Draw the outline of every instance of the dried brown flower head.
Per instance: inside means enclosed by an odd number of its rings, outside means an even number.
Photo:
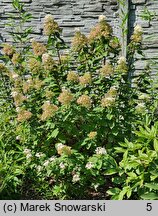
[[[119,72],[126,73],[128,71],[128,67],[126,62],[126,58],[124,56],[120,56],[122,57],[119,57],[117,64],[118,62],[118,64],[115,70]]]
[[[42,61],[44,68],[44,69],[49,71],[53,70],[55,65],[55,61],[53,60],[52,56],[47,53],[44,53],[42,56]]]
[[[34,78],[36,79],[33,79],[33,86],[36,90],[40,90],[41,88],[44,84],[44,82],[38,78]]]
[[[92,81],[91,74],[88,72],[83,75],[84,76],[79,77],[79,81],[81,85],[86,85],[91,84]]]
[[[79,31],[77,31],[74,36],[72,40],[72,49],[77,52],[81,50],[86,45],[88,41],[87,37]]]
[[[97,132],[95,131],[93,131],[88,134],[89,139],[95,139],[97,135]]]
[[[28,120],[32,117],[32,113],[29,111],[25,110],[21,110],[18,114],[17,119],[17,121],[22,122]]]
[[[44,121],[49,118],[54,116],[58,109],[58,107],[56,105],[52,104],[48,101],[46,101],[43,105],[42,107],[43,111],[42,115],[41,116],[41,120]]]
[[[131,40],[136,43],[141,43],[143,38],[142,36],[143,34],[143,30],[141,26],[140,25],[136,25],[134,29],[133,35],[131,36]]]
[[[0,74],[4,74],[8,76],[9,76],[10,73],[7,68],[3,63],[0,63]]]
[[[83,95],[79,97],[77,101],[78,104],[84,107],[89,108],[91,107],[91,102],[92,104],[91,99],[88,95]]]
[[[112,27],[108,24],[106,20],[102,20],[93,28],[92,29],[88,37],[88,39],[90,43],[101,38],[101,37],[105,37],[107,40],[107,38],[109,39],[112,34],[113,30],[112,32]]]
[[[15,106],[20,106],[23,102],[23,101],[27,100],[26,95],[25,97],[22,93],[18,92],[16,89],[11,92],[11,96],[12,96],[14,100]]]
[[[72,151],[71,153],[71,147],[70,147],[66,145],[61,144],[63,143],[58,143],[56,148],[59,155],[66,154],[67,155],[71,155]]]
[[[21,61],[21,57],[20,53],[14,53],[12,59],[11,60],[14,65],[16,65],[20,63]]]
[[[110,107],[114,105],[116,99],[117,91],[115,87],[111,87],[110,89],[105,95],[102,99],[101,102],[101,106],[104,107]]]
[[[45,16],[44,21],[44,34],[48,36],[49,36],[57,32],[61,32],[61,31],[60,27],[59,27],[57,22],[55,22],[53,16],[49,14]]]
[[[13,56],[13,55],[15,52],[15,50],[13,46],[9,44],[4,44],[3,50],[2,50],[5,55],[9,56]]]
[[[54,95],[54,92],[50,91],[52,90],[46,89],[45,92],[45,96],[47,99],[51,99]]]
[[[34,40],[32,40],[32,44],[33,52],[36,56],[41,56],[48,51],[47,50],[47,49],[45,45]]]
[[[114,71],[114,69],[112,65],[110,63],[106,62],[105,66],[104,64],[103,66],[100,70],[101,77],[102,76],[106,77],[112,75]]]
[[[79,77],[77,73],[73,71],[69,71],[71,72],[68,72],[67,79],[67,81],[78,82],[79,81]]]
[[[42,69],[42,67],[40,61],[36,60],[35,58],[31,58],[30,60],[29,58],[28,64],[30,71],[34,74],[39,74]]]
[[[68,90],[63,89],[61,94],[59,95],[58,100],[58,101],[64,105],[69,105],[73,99],[73,97],[72,93]]]

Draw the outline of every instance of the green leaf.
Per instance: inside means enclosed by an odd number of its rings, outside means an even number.
[[[151,193],[144,194],[140,195],[141,198],[145,200],[157,200],[158,198],[158,194],[154,193],[151,192]]]
[[[104,172],[105,175],[112,175],[116,173],[117,173],[117,169],[112,169],[114,168],[110,169],[109,169]]]
[[[120,193],[118,198],[119,200],[123,200],[123,199],[125,195],[126,194],[127,194],[129,190],[131,190],[129,186],[125,186],[127,187],[124,187],[122,191]]]
[[[113,189],[109,189],[106,193],[110,195],[115,195],[119,194],[121,190],[118,188],[111,188]]]
[[[156,184],[152,183],[146,183],[144,186],[151,189],[156,190],[158,190],[158,184],[154,183]]]
[[[132,194],[132,189],[130,187],[127,192],[127,198],[130,198]]]
[[[109,113],[106,115],[106,116],[108,120],[111,120],[113,117],[113,115]]]
[[[51,138],[56,138],[59,132],[59,129],[58,128],[54,130],[51,134]]]
[[[96,167],[98,168],[96,169],[101,169],[102,165],[102,160],[98,160],[97,163]]]
[[[154,149],[157,153],[158,151],[158,140],[156,139],[154,139]]]
[[[104,173],[106,175],[110,175],[114,174],[118,172],[118,166],[114,158],[108,155],[108,156],[104,164],[104,166],[106,170]]]

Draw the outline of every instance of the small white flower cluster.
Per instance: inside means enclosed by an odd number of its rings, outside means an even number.
[[[42,171],[42,166],[38,165],[39,166],[36,166],[37,171],[40,172]]]
[[[95,165],[91,162],[88,162],[85,167],[88,169],[90,169]]]
[[[54,156],[53,156],[48,159],[44,161],[43,165],[42,167],[41,165],[36,166],[37,172],[41,172],[43,170],[43,166],[46,167],[44,168],[48,167],[51,162],[55,161],[56,157]],[[35,156],[39,158],[45,156],[45,154],[40,152],[38,154],[37,152]]]
[[[56,157],[54,156],[53,156],[48,160],[51,162],[55,161]]]
[[[150,96],[148,94],[144,93],[143,93],[139,95],[138,99],[143,100],[149,100],[150,98]]]
[[[44,161],[43,166],[47,167],[50,163],[55,161],[56,157],[54,156],[53,156],[48,159]]]
[[[59,165],[59,166],[61,169],[65,169],[66,167],[66,166],[62,161]]]
[[[105,148],[103,147],[97,147],[95,151],[97,155],[103,155],[107,154],[107,152]]]
[[[146,107],[144,102],[142,102],[138,103],[138,104],[135,108],[137,112],[141,112],[145,111]]]
[[[49,160],[45,160],[43,164],[43,166],[47,167],[49,165],[50,161]]]
[[[21,111],[20,107],[16,107],[16,112],[20,112]]]
[[[34,155],[38,158],[40,158],[44,156],[46,155],[41,152],[38,152]]]
[[[16,135],[16,140],[19,141],[20,141],[21,138],[19,134],[17,137]]]
[[[25,154],[27,159],[30,159],[32,156],[31,150],[29,149],[24,149],[23,153]]]
[[[75,183],[76,182],[80,180],[80,175],[78,174],[74,174],[73,177],[72,181]]]

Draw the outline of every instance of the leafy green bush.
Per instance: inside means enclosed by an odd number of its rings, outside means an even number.
[[[142,30],[140,26],[136,26],[129,45],[127,58],[120,56],[121,46],[117,37],[113,35],[112,27],[107,23],[105,16],[101,15],[97,24],[90,32],[88,36],[83,35],[77,28],[70,48],[66,45],[61,35],[62,31],[52,16],[48,14],[44,20],[44,34],[49,40],[44,44],[31,38],[31,46],[29,40],[30,29],[23,29],[24,22],[30,20],[30,15],[24,12],[22,4],[15,0],[13,5],[20,15],[21,23],[17,33],[12,33],[15,44],[4,44],[3,51],[4,64],[0,64],[0,72],[9,79],[11,98],[9,106],[9,121],[6,128],[2,127],[1,142],[1,164],[6,163],[0,171],[5,177],[1,184],[1,192],[18,191],[22,196],[29,192],[25,187],[30,187],[30,197],[41,197],[47,199],[76,199],[93,198],[97,191],[100,197],[104,190],[104,198],[110,196],[105,192],[117,183],[112,179],[119,178],[120,169],[126,170],[127,155],[122,159],[114,149],[118,149],[118,142],[123,143],[125,138],[133,140],[135,136],[133,132],[145,116],[140,113],[151,113],[152,99],[150,90],[143,93],[146,88],[144,81],[149,81],[149,76],[138,75],[138,88],[132,87],[129,77],[134,68],[135,60],[131,62],[136,52],[141,53]],[[119,199],[123,198],[127,191],[126,179],[122,178],[124,181],[118,189],[114,188],[119,192],[113,198],[117,196],[123,186],[123,195],[119,195]],[[3,110],[2,119],[6,118],[7,114]],[[150,154],[156,155],[154,149]],[[125,147],[131,142],[126,142]],[[130,197],[131,191],[126,197]],[[120,167],[117,165],[120,160]]]
[[[118,188],[111,188],[108,192],[112,197],[114,199],[126,199],[124,198],[146,199],[150,200],[154,199],[158,199],[158,192],[157,194],[158,186],[158,171],[157,173],[158,167],[158,136],[157,138],[158,132],[158,122],[155,122],[153,126],[149,127],[146,124],[144,127],[140,126],[138,131],[135,132],[136,136],[137,136],[133,142],[130,142],[127,140],[123,143],[118,144],[121,146],[115,148],[117,154],[123,154],[122,159],[119,164],[119,177],[112,178],[114,182],[118,185]],[[150,120],[149,119],[148,125],[150,125]]]

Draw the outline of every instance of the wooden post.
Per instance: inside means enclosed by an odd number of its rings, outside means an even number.
[[[122,50],[122,56],[126,57],[127,53],[127,49],[128,37],[128,24],[129,8],[129,0],[118,0],[119,4],[119,9],[120,25],[120,34],[121,38]]]

